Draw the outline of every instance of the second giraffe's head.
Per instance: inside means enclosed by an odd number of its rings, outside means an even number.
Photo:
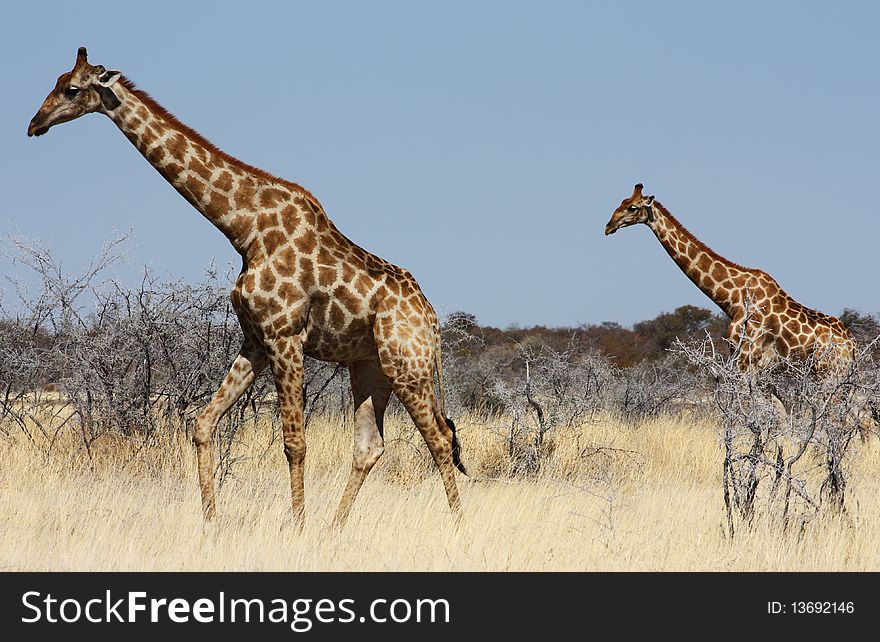
[[[620,205],[613,213],[605,228],[605,235],[612,234],[621,228],[641,223],[650,223],[654,218],[654,195],[646,196],[642,194],[643,185],[640,183],[635,185],[631,196],[623,200]]]
[[[111,111],[121,104],[112,88],[122,75],[119,71],[108,71],[101,65],[93,66],[87,62],[87,50],[82,46],[78,51],[75,64],[72,70],[61,75],[58,79],[54,88],[46,98],[38,111],[29,124],[27,132],[28,136],[39,136],[46,133],[52,126],[73,120],[86,114],[98,111]]]

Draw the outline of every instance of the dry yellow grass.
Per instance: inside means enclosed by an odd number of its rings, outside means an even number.
[[[807,570],[879,570],[880,562],[880,445],[858,443],[846,518],[814,521],[801,539],[762,523],[730,540],[724,537],[720,474],[720,450],[713,426],[681,420],[652,421],[635,429],[610,420],[587,425],[575,432],[555,435],[553,456],[537,479],[481,479],[498,473],[505,442],[484,420],[462,418],[460,425],[465,459],[476,479],[458,478],[467,521],[457,529],[452,521],[439,480],[418,438],[401,418],[389,418],[387,450],[361,492],[347,527],[340,533],[328,528],[350,467],[350,424],[321,419],[309,425],[306,479],[307,525],[302,534],[291,529],[286,461],[269,425],[254,426],[239,436],[234,451],[236,461],[219,494],[219,520],[206,527],[201,518],[192,447],[183,435],[155,440],[145,446],[108,436],[96,444],[90,460],[71,434],[62,435],[47,457],[44,443],[32,444],[22,437],[0,438],[0,568],[7,570]],[[592,443],[635,452],[596,453],[585,448]]]

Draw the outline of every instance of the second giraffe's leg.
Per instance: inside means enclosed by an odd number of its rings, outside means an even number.
[[[270,362],[275,382],[280,410],[282,425],[284,452],[289,466],[292,507],[296,526],[301,529],[304,523],[304,462],[306,447],[304,434],[303,361],[303,348],[301,339],[297,337],[277,340],[270,349]]]
[[[200,492],[204,517],[209,520],[216,515],[216,498],[214,484],[213,438],[219,421],[223,416],[249,387],[267,362],[266,356],[262,349],[253,344],[245,344],[231,366],[223,382],[199,417],[194,431],[193,440],[196,447]]]
[[[873,433],[877,434],[880,426],[880,414],[876,405],[868,401],[863,401],[859,415],[859,430],[862,443],[867,442],[869,437]]]
[[[391,393],[391,386],[377,361],[363,361],[352,364],[349,368],[354,405],[354,448],[352,466],[348,481],[334,519],[334,524],[340,528],[346,521],[354,501],[366,477],[384,451],[383,425],[385,412]]]

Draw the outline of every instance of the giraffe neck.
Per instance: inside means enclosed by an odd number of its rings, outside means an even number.
[[[737,294],[737,281],[748,270],[729,261],[716,253],[696,238],[656,200],[654,206],[654,218],[648,224],[666,251],[685,274],[699,289],[716,303],[728,317],[734,318],[737,307],[741,304]]]
[[[246,256],[257,234],[257,216],[268,195],[277,200],[281,195],[297,191],[315,201],[303,188],[277,178],[228,156],[194,131],[181,123],[145,93],[135,88],[129,80],[122,78],[113,88],[121,104],[114,110],[105,112],[146,159],[182,196],[222,232],[242,256]]]

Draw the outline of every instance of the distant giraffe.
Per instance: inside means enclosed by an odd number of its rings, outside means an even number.
[[[623,200],[606,225],[605,234],[609,236],[621,228],[641,223],[646,224],[654,233],[666,251],[690,280],[722,309],[731,320],[727,334],[729,342],[743,346],[738,360],[740,369],[770,367],[780,358],[803,359],[812,354],[817,354],[817,370],[823,372],[846,366],[854,360],[855,344],[852,335],[839,319],[807,308],[788,295],[771,276],[760,270],[743,267],[720,256],[697,239],[653,196],[643,196],[641,184],[636,184],[631,196]]]
[[[412,275],[360,248],[338,231],[317,200],[306,189],[230,157],[173,116],[119,72],[88,64],[86,48],[79,48],[74,69],[62,75],[28,126],[28,136],[44,134],[53,126],[95,111],[107,115],[153,166],[188,201],[227,237],[244,262],[230,296],[244,333],[244,343],[227,376],[199,418],[194,432],[203,512],[207,520],[216,514],[212,441],[219,421],[268,364],[276,384],[282,420],[284,450],[289,466],[293,512],[299,527],[304,521],[304,478],[303,355],[348,366],[355,408],[353,466],[334,521],[344,523],[362,483],[384,450],[383,417],[392,392],[399,398],[422,435],[441,474],[450,507],[458,520],[462,512],[453,468],[465,473],[453,422],[445,417],[438,318]],[[439,403],[433,387],[436,370],[441,393]]]

